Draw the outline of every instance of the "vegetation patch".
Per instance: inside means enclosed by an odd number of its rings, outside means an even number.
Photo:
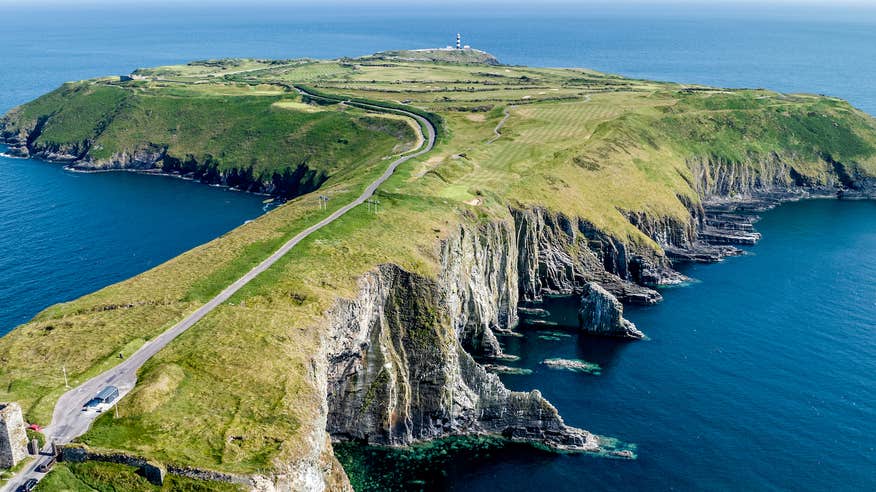
[[[148,482],[145,477],[141,476],[136,468],[120,464],[97,462],[69,463],[62,462],[55,465],[52,470],[37,486],[36,491],[55,492],[61,491],[70,492],[161,492],[165,491],[184,492],[204,492],[213,491],[224,492],[241,491],[244,489],[237,485],[221,482],[199,480],[171,475],[167,475],[163,486],[157,486]]]

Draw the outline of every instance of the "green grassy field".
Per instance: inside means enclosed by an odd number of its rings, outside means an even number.
[[[303,104],[295,91],[275,85],[220,83],[210,84],[150,82],[140,81],[125,84],[98,80],[69,84],[11,113],[6,124],[7,131],[35,127],[40,120],[46,122],[32,144],[36,148],[71,149],[86,162],[77,165],[92,168],[114,167],[122,155],[133,155],[139,151],[162,152],[166,154],[156,165],[166,171],[189,173],[208,182],[220,182],[250,190],[257,190],[260,183],[273,183],[275,195],[294,196],[316,189],[327,179],[345,180],[350,173],[360,174],[363,166],[371,165],[387,154],[411,148],[414,133],[407,122],[345,106],[315,106]]]
[[[753,90],[726,90],[627,79],[586,70],[344,59],[340,61],[225,60],[137,71],[147,79],[123,83],[101,80],[71,84],[16,111],[16,121],[23,122],[56,109],[72,115],[52,124],[40,138],[69,141],[94,138],[104,155],[145,142],[165,141],[177,153],[210,154],[224,163],[252,162],[254,169],[275,169],[290,155],[301,157],[330,176],[318,191],[294,199],[258,219],[143,274],[74,301],[51,307],[0,340],[0,400],[19,400],[32,421],[46,423],[64,383],[57,368],[66,363],[74,384],[112,365],[118,352],[129,353],[168,327],[248,270],[291,236],[352,198],[390,162],[383,157],[410,148],[413,131],[406,120],[380,117],[341,105],[307,106],[289,88],[292,83],[307,84],[327,93],[407,105],[441,115],[444,132],[434,151],[403,166],[378,191],[382,210],[376,215],[360,207],[304,241],[279,262],[154,357],[142,368],[137,388],[120,402],[118,416],[105,414],[81,440],[94,446],[127,450],[164,461],[248,474],[305,456],[316,428],[312,417],[323,401],[309,368],[323,343],[326,312],[338,298],[355,296],[357,278],[381,263],[392,263],[433,278],[438,274],[440,243],[464,223],[510,219],[509,206],[540,206],[584,219],[620,240],[660,251],[660,247],[630,223],[624,211],[687,220],[689,212],[679,197],[697,201],[689,160],[710,158],[752,166],[771,155],[779,155],[805,176],[819,176],[828,157],[869,175],[876,175],[876,122],[839,99]],[[329,211],[319,210],[316,193],[330,195]],[[509,115],[499,138],[489,143],[506,110]],[[112,112],[112,124],[100,126]]]
[[[205,492],[209,491],[228,492],[244,490],[240,487],[232,484],[212,481],[203,481],[168,475],[163,486],[152,485],[143,477],[137,474],[134,468],[114,463],[87,462],[83,463],[57,463],[49,474],[40,482],[35,490],[39,492],[159,492],[163,491],[186,492]]]

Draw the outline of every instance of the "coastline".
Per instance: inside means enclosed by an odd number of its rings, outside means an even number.
[[[515,439],[540,441],[558,448],[599,449],[599,436],[566,425],[554,407],[535,390],[527,394],[510,392],[472,356],[508,360],[496,336],[511,330],[526,313],[548,296],[579,295],[579,327],[582,332],[624,338],[643,337],[623,315],[623,304],[649,305],[662,301],[658,288],[690,281],[676,269],[683,262],[711,263],[742,253],[741,247],[755,245],[761,236],[754,228],[758,213],[789,201],[830,197],[850,179],[843,165],[828,156],[806,161],[774,152],[770,155],[751,153],[739,161],[718,158],[654,160],[652,164],[675,170],[684,182],[657,197],[673,201],[670,209],[652,208],[632,200],[600,213],[561,204],[545,194],[525,205],[497,192],[493,209],[479,217],[466,209],[447,207],[457,221],[448,229],[442,226],[423,231],[427,263],[436,267],[435,271],[419,270],[399,254],[382,264],[363,263],[364,276],[342,279],[359,294],[353,301],[324,290],[326,302],[334,302],[318,337],[325,346],[310,361],[318,366],[312,373],[322,406],[315,425],[337,440],[352,439],[398,446],[448,435],[485,432],[506,434]],[[115,154],[110,161],[93,161],[88,153],[89,141],[30,145],[40,132],[40,126],[15,134],[18,151],[49,163],[64,163],[63,170],[83,173],[121,171],[172,177],[240,191],[216,182],[226,180],[210,158],[184,166],[161,147]],[[587,177],[604,165],[574,158],[566,162],[570,176]],[[462,387],[472,396],[461,403],[440,397]],[[425,368],[443,376],[422,387],[418,376]],[[802,177],[792,166],[820,165],[820,172]],[[613,213],[620,213],[616,229],[604,221]],[[281,302],[295,310],[297,292]],[[171,169],[196,170],[191,175],[164,171],[158,165]],[[430,315],[413,321],[407,316],[420,311]],[[871,196],[865,190],[850,192],[849,196]],[[462,202],[474,208],[483,202],[479,199]],[[356,242],[372,247],[368,237]],[[869,187],[872,183],[866,175],[860,178]],[[412,341],[409,328],[419,329]],[[385,422],[399,422],[388,431]],[[309,450],[324,450],[322,442]],[[411,217],[410,210],[395,209]],[[504,411],[513,407],[514,418]],[[586,192],[586,185],[572,190]],[[370,364],[382,360],[390,364]]]
[[[158,176],[183,180],[218,188],[223,188],[230,191],[247,193],[258,196],[272,198],[279,203],[284,203],[288,198],[269,193],[246,190],[220,183],[210,183],[202,181],[190,175],[186,175],[181,173],[163,171],[159,168],[145,169],[139,169],[116,167],[104,169],[96,169],[82,168],[71,165],[68,160],[55,160],[38,157],[13,154],[6,152],[0,152],[0,157],[12,159],[30,160],[56,166],[61,166],[64,171],[81,174],[94,174],[105,173],[124,172],[150,176]],[[0,141],[0,146],[10,148],[9,142]]]

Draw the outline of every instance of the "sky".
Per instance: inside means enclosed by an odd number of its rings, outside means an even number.
[[[869,6],[876,7],[876,0],[542,0],[538,1],[526,0],[417,0],[417,5],[434,5],[438,6],[461,5],[502,5],[517,4],[522,6],[565,5],[584,5],[588,4],[601,5],[686,5],[703,7],[719,5],[726,6],[781,6],[785,7],[802,6],[831,7],[842,6]],[[289,4],[312,5],[342,4],[363,6],[372,5],[410,5],[410,0],[252,0],[248,1],[236,0],[0,0],[0,5],[12,5],[20,7],[39,5],[63,5],[67,6],[84,5],[117,5],[121,4],[134,5],[167,4],[245,4],[249,5],[262,4]]]
[[[72,8],[96,7],[103,8],[204,6],[244,6],[255,8],[259,6],[278,5],[323,8],[334,5],[346,5],[359,10],[371,10],[383,8],[398,8],[415,6],[418,10],[445,9],[496,9],[497,14],[513,15],[515,11],[527,10],[531,11],[572,6],[579,8],[591,6],[604,12],[617,11],[628,11],[635,14],[638,6],[643,12],[661,13],[662,9],[669,9],[667,13],[688,11],[741,12],[777,12],[791,15],[812,12],[848,12],[850,8],[856,10],[865,9],[876,17],[876,0],[0,0],[0,8],[20,10],[39,10],[48,6]]]

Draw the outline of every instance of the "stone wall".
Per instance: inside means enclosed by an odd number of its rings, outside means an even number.
[[[96,461],[120,464],[137,468],[141,471],[148,481],[156,485],[163,485],[165,475],[168,474],[206,481],[215,481],[233,483],[248,486],[253,486],[252,480],[248,477],[219,472],[188,467],[170,465],[166,466],[155,461],[121,452],[96,450],[81,444],[70,444],[59,447],[59,457],[61,461],[72,462]]]
[[[5,468],[12,468],[27,456],[27,436],[21,408],[17,403],[0,403],[0,469]]]

